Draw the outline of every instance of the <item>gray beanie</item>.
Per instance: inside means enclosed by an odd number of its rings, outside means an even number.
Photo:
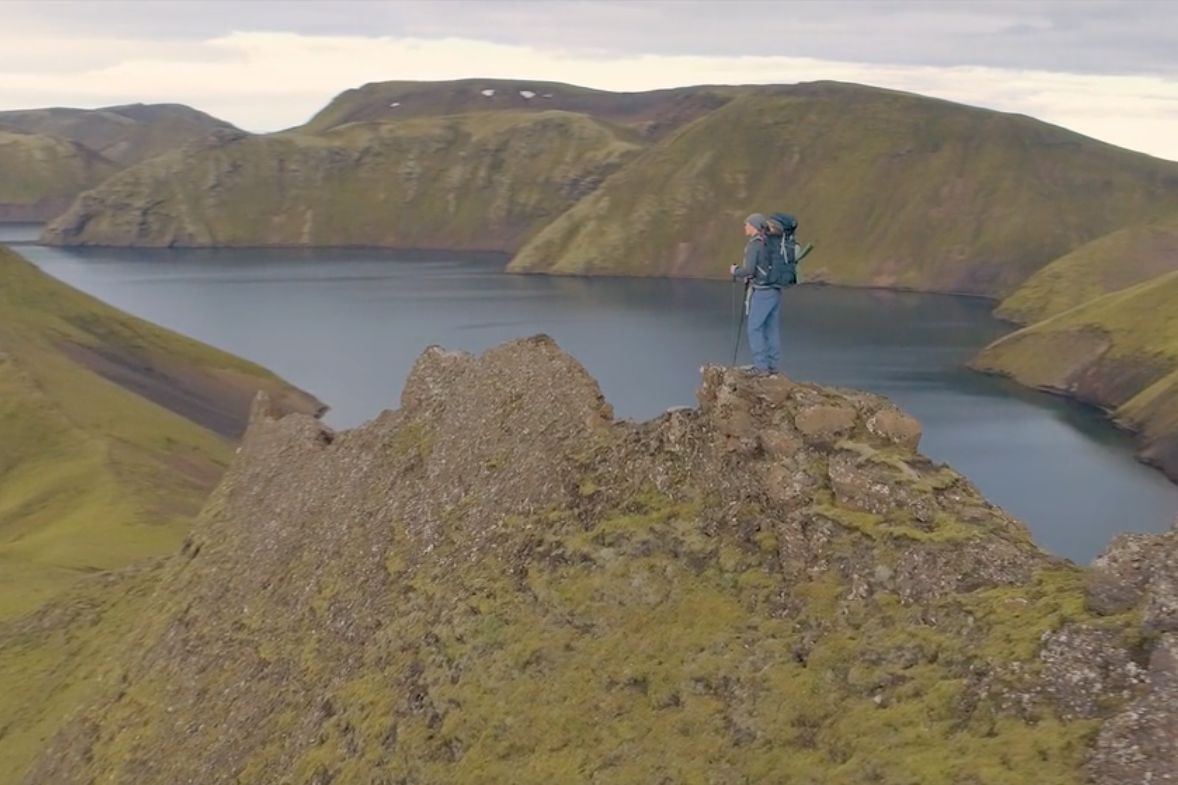
[[[766,219],[764,215],[760,213],[753,213],[746,218],[745,223],[751,225],[758,231],[762,231],[765,229]]]

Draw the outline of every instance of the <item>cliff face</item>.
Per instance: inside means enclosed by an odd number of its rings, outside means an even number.
[[[1091,770],[1099,783],[1122,783],[1124,771],[1175,771],[1169,742],[1138,743],[1164,719],[1171,634],[1153,622],[1158,588],[1129,568],[1110,567],[1097,591],[1088,574],[1039,552],[1020,524],[990,504],[961,476],[918,455],[919,424],[878,397],[705,368],[697,409],[678,409],[643,425],[616,421],[592,378],[548,339],[540,337],[499,347],[478,358],[431,348],[415,366],[398,408],[355,430],[336,434],[305,416],[274,417],[259,398],[240,453],[180,552],[145,579],[154,592],[133,591],[137,625],[103,657],[102,694],[57,733],[28,774],[25,783],[542,782],[764,781],[784,776],[798,782],[1069,783],[1077,781],[1101,732]],[[53,624],[41,618],[18,631],[33,641]]]

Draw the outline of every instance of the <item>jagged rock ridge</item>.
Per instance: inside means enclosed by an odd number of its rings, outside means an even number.
[[[1099,783],[1121,782],[1127,766],[1164,773],[1165,744],[1141,745],[1123,709],[1152,722],[1173,636],[1137,625],[1151,586],[1125,589],[1126,572],[1111,566],[1102,581],[1035,548],[1022,525],[989,503],[961,476],[918,455],[919,424],[880,397],[706,368],[697,409],[676,410],[643,425],[616,421],[593,379],[549,339],[539,337],[504,345],[478,358],[433,347],[420,357],[398,408],[355,430],[336,434],[308,416],[272,417],[260,398],[239,455],[182,551],[159,570],[158,588],[103,697],[59,733],[26,779],[26,783],[437,782],[785,782],[1064,783],[1079,779],[1104,722],[1091,770]]]

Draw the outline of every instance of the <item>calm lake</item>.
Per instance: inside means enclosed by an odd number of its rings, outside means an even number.
[[[397,404],[401,387],[417,355],[430,343],[477,352],[511,338],[546,332],[587,366],[621,417],[645,420],[672,406],[693,404],[701,364],[730,362],[734,337],[732,289],[722,282],[559,278],[503,274],[504,257],[349,250],[61,250],[20,243],[16,249],[50,274],[125,310],[263,364],[332,406],[326,420],[334,427],[352,427]],[[1096,556],[1115,532],[1164,532],[1178,513],[1178,488],[1133,459],[1130,441],[1090,410],[966,370],[963,365],[973,352],[1008,329],[988,316],[988,303],[956,297],[803,287],[788,291],[783,319],[785,371],[792,378],[863,389],[886,395],[919,418],[924,426],[923,452],[969,476],[989,498],[1026,522],[1043,547],[1083,563]],[[0,243],[34,239],[34,229],[0,226]]]

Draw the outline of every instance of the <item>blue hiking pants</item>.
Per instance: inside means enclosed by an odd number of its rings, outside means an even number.
[[[755,368],[772,373],[778,372],[780,368],[781,338],[780,327],[780,315],[782,290],[775,288],[753,288],[750,295],[748,307],[748,338]]]

